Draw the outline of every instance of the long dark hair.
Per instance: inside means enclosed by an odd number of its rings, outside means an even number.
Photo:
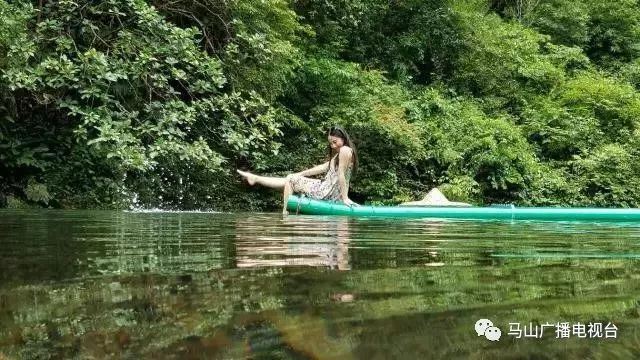
[[[337,137],[342,139],[344,144],[343,145],[349,146],[352,150],[352,157],[353,163],[352,174],[355,173],[356,169],[358,165],[358,159],[357,155],[356,148],[347,132],[343,128],[339,126],[332,126],[328,132],[328,136],[332,136]],[[330,144],[328,147],[329,161],[332,157],[332,150]],[[339,165],[339,156],[336,157],[335,168],[337,169]]]

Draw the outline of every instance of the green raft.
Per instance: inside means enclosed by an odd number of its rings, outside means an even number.
[[[338,202],[318,200],[293,195],[288,198],[287,207],[291,213],[313,215],[334,215],[364,217],[426,218],[457,219],[508,220],[536,220],[559,221],[605,221],[640,222],[640,209],[618,208],[568,208],[516,207],[512,205],[484,207],[446,207],[398,206],[355,206],[351,207]]]

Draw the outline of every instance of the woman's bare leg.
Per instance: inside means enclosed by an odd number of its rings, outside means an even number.
[[[285,180],[286,180],[283,190],[283,215],[288,215],[287,207],[288,197],[293,193],[291,181],[291,175],[288,175]]]
[[[275,189],[279,189],[284,188],[286,183],[289,181],[287,178],[275,177],[269,177],[256,175],[248,172],[237,170],[238,174],[245,178],[250,185],[258,184],[267,187]]]
[[[256,175],[248,172],[237,170],[240,175],[245,178],[250,185],[259,184],[263,186],[275,189],[283,189],[283,215],[288,215],[287,204],[288,198],[293,192],[291,181],[292,175],[289,175],[283,178],[275,177],[268,177]]]

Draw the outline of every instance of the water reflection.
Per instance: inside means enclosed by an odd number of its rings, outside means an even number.
[[[588,224],[560,224],[369,219],[292,216],[285,218],[272,214],[224,214],[73,212],[0,212],[0,358],[182,358],[253,359],[446,358],[640,358],[640,227]],[[614,341],[592,341],[588,339],[509,341],[492,344],[476,336],[472,325],[483,316],[503,326],[510,321],[542,323],[549,321],[614,322],[619,328],[620,337]]]
[[[286,228],[287,232],[276,234],[261,218],[249,218],[239,219],[236,223],[236,232],[235,239],[237,268],[266,267],[302,266],[325,267],[338,270],[350,270],[349,255],[349,248],[352,236],[350,229],[351,218],[339,217],[326,219],[309,217],[289,217],[282,218],[275,228]],[[263,228],[261,232],[256,232],[255,228]]]

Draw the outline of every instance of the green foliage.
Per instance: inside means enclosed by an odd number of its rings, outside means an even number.
[[[394,78],[402,81],[429,82],[450,74],[455,59],[465,52],[465,45],[459,30],[459,17],[450,6],[452,2],[447,0],[431,1],[412,0],[399,2],[350,0],[339,4],[323,1],[313,0],[296,3],[296,9],[313,28],[316,34],[312,47],[316,51],[342,57],[347,60],[360,63],[386,71]]]
[[[521,200],[524,191],[535,178],[539,165],[531,147],[523,137],[520,129],[507,116],[489,117],[472,101],[464,98],[450,99],[435,90],[427,90],[418,97],[415,116],[421,119],[427,128],[425,132],[429,146],[429,158],[431,162],[425,166],[435,167],[440,175],[435,183],[444,183],[457,198],[503,202]]]
[[[533,27],[544,34],[550,35],[554,43],[569,46],[573,46],[584,47],[589,39],[589,4],[585,2],[565,0],[549,0],[545,1],[539,1],[538,5],[525,14],[524,22]]]
[[[584,67],[589,62],[578,50],[550,43],[547,37],[518,23],[506,23],[493,13],[486,14],[477,10],[472,12],[460,5],[460,11],[463,21],[468,49],[467,54],[459,59],[452,80],[460,90],[481,98],[488,111],[505,110],[517,113],[533,94],[547,94],[562,84],[565,79],[567,70]]]
[[[301,50],[297,45],[300,35],[310,31],[297,21],[297,15],[289,6],[288,1],[280,0],[259,1],[235,0],[230,2],[230,23],[236,34],[226,46],[223,52],[222,57],[226,75],[230,79],[234,88],[251,89],[267,99],[273,100],[287,90],[291,85],[291,79],[301,62]]]
[[[178,29],[165,22],[141,1],[130,1],[120,5],[116,2],[105,2],[94,7],[70,2],[49,5],[43,10],[49,18],[75,18],[71,23],[77,35],[66,29],[64,22],[47,20],[36,24],[34,37],[37,44],[37,55],[23,68],[9,68],[4,76],[11,90],[23,89],[46,96],[52,105],[68,111],[68,116],[78,125],[74,130],[77,139],[103,153],[107,159],[114,157],[126,169],[146,169],[156,164],[155,157],[161,147],[164,156],[180,156],[195,161],[207,162],[214,168],[221,162],[202,139],[190,132],[189,126],[200,116],[184,98],[191,100],[216,93],[225,81],[218,62],[203,55],[194,44],[192,39],[197,33],[192,29]],[[107,21],[116,19],[133,25],[111,28],[104,25]],[[157,46],[161,38],[163,46]]]
[[[616,74],[620,80],[625,81],[633,85],[636,90],[640,89],[640,59],[636,59],[633,61],[625,64],[620,67]]]
[[[6,208],[11,209],[29,209],[33,207],[31,206],[22,200],[13,196],[8,196],[6,200]]]
[[[33,179],[30,179],[25,190],[25,194],[28,200],[36,202],[41,202],[47,205],[50,199],[51,201],[51,196],[48,191],[46,185],[39,183]]]
[[[440,189],[445,196],[450,199],[455,199],[455,201],[467,202],[470,203],[478,201],[482,196],[479,183],[470,176],[458,176],[443,184]]]
[[[64,207],[125,207],[131,205],[183,208],[265,208],[278,203],[279,193],[243,188],[232,170],[239,167],[280,176],[315,165],[326,157],[326,127],[336,123],[347,127],[359,151],[360,167],[351,186],[356,201],[395,202],[415,199],[437,185],[452,199],[479,203],[514,202],[536,205],[638,206],[636,161],[640,144],[640,79],[639,10],[635,1],[502,0],[374,1],[182,0],[169,2],[134,0],[83,1],[0,2],[0,199],[2,203]]]
[[[0,146],[11,150],[8,156],[3,154],[4,165],[14,172],[21,172],[23,168],[40,170],[54,182],[51,187],[55,192],[73,194],[74,190],[66,185],[76,171],[105,174],[105,181],[98,177],[82,177],[88,187],[85,197],[95,196],[96,205],[103,198],[113,197],[124,188],[126,172],[154,173],[155,169],[186,161],[214,173],[221,171],[225,157],[223,153],[258,158],[265,152],[276,151],[278,146],[273,140],[279,133],[275,110],[254,92],[222,91],[226,81],[220,60],[206,54],[198,45],[199,31],[193,28],[179,28],[165,20],[143,1],[132,0],[127,2],[109,1],[97,3],[64,1],[47,3],[38,15],[29,7],[20,8],[3,3],[0,22],[14,25],[12,36],[2,38],[3,88],[8,90],[8,103],[18,103],[9,118],[27,118],[50,130],[56,138],[54,160],[46,162],[39,161],[51,148],[37,140],[21,147],[25,140],[38,135],[30,129],[3,131]],[[75,157],[76,163],[68,163],[67,168],[75,171],[60,171],[55,168],[66,157]],[[50,112],[41,118],[32,112]],[[91,196],[99,188],[109,189]]]
[[[568,160],[574,155],[584,153],[595,147],[605,143],[624,143],[630,140],[634,131],[638,126],[639,96],[632,87],[626,84],[617,82],[613,78],[594,73],[587,72],[579,74],[565,84],[553,96],[539,98],[531,102],[523,113],[524,127],[529,139],[538,145],[541,157],[559,160]]]
[[[623,143],[629,141],[635,129],[640,128],[640,97],[634,88],[624,83],[619,83],[614,79],[598,74],[584,73],[577,76],[566,84],[560,97],[561,103],[570,108],[575,115],[586,118],[591,117],[597,119],[598,130],[592,132],[596,137],[599,132],[605,137],[604,141]]]
[[[541,97],[531,101],[522,113],[523,130],[528,140],[535,145],[539,156],[546,160],[569,160],[574,155],[578,154],[593,145],[595,136],[599,134],[597,120],[593,117],[583,117],[573,113],[571,109],[564,106],[555,99],[550,97]]]
[[[640,11],[636,0],[625,0],[607,1],[603,0],[585,1],[557,0],[492,0],[492,7],[505,17],[533,27],[542,33],[550,35],[555,44],[581,47],[591,59],[598,64],[608,67],[631,61],[639,55],[640,47],[639,37],[640,25]]]
[[[588,2],[590,9],[590,21],[589,42],[585,52],[597,62],[603,63],[614,62],[627,62],[637,57],[640,53],[640,9],[636,0],[619,0],[615,1],[595,0]]]
[[[576,180],[583,182],[581,194],[586,202],[598,206],[606,206],[613,203],[626,207],[640,207],[640,187],[629,184],[637,184],[640,179],[640,167],[637,161],[637,148],[631,151],[618,144],[607,144],[593,150],[588,156],[578,159],[572,164],[575,168]]]

